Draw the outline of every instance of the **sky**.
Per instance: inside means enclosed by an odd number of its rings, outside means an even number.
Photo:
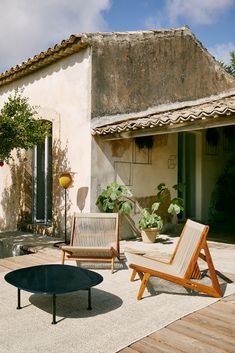
[[[71,34],[77,34],[83,32],[110,31],[125,31],[176,28],[188,25],[195,35],[216,59],[229,64],[231,51],[235,51],[235,0],[0,0],[0,73],[24,61],[64,40],[69,38]]]

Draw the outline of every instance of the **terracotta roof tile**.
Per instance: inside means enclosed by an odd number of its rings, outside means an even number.
[[[147,36],[155,35],[160,36],[189,35],[195,37],[191,31],[187,26],[185,26],[180,28],[142,31],[118,32],[103,32],[85,33],[75,34],[71,35],[68,39],[64,40],[57,44],[52,48],[40,53],[13,67],[0,74],[0,86],[1,86],[15,80],[28,74],[54,62],[66,56],[68,56],[92,44],[93,41],[109,40],[109,38],[115,38],[119,40],[130,40],[131,37],[137,36],[144,39]]]
[[[135,118],[112,124],[108,124],[103,126],[97,127],[92,128],[92,135],[104,135],[124,132],[127,131],[133,131],[139,129],[148,129],[160,127],[170,125],[174,125],[182,123],[203,120],[208,118],[212,119],[223,115],[230,116],[231,114],[235,114],[235,94],[228,97],[214,99],[209,102],[198,104],[198,105],[194,102],[194,106],[188,106],[183,108],[175,109],[170,110],[154,114],[150,114],[146,116]]]

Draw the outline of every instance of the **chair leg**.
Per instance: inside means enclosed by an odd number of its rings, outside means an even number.
[[[134,280],[136,276],[137,272],[134,268],[131,275],[130,281],[134,281]]]
[[[139,300],[141,300],[145,289],[147,285],[148,281],[150,277],[150,274],[149,273],[145,273],[142,279],[141,285],[139,291],[137,298]]]
[[[114,273],[114,257],[112,257],[111,262],[111,272]]]
[[[61,261],[63,265],[65,261],[65,251],[62,250],[62,254]]]
[[[213,288],[215,292],[215,296],[218,297],[222,297],[222,291],[220,287],[219,283],[214,266],[212,260],[209,249],[207,244],[206,243],[204,249],[207,261],[207,263]]]

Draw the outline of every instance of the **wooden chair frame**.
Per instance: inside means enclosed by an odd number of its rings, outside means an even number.
[[[119,217],[118,213],[74,213],[72,221],[71,233],[70,246],[66,247],[67,246],[61,247],[62,253],[62,264],[64,264],[65,260],[76,260],[82,262],[111,262],[111,268],[112,274],[114,271],[114,261],[116,256],[120,261],[120,246],[119,241],[120,243],[119,234]],[[75,232],[76,217],[83,218],[92,218],[103,219],[111,218],[116,219],[114,233],[115,231],[115,246],[110,246],[111,255],[110,257],[88,256],[90,257],[73,254],[73,251]],[[72,247],[71,248],[69,251],[69,247]]]
[[[205,293],[211,296],[216,297],[222,297],[222,293],[215,270],[210,253],[207,243],[206,239],[209,229],[206,225],[202,234],[200,241],[192,257],[184,277],[179,277],[164,273],[165,272],[156,271],[146,267],[142,267],[136,264],[132,263],[129,264],[129,268],[133,269],[131,277],[132,282],[135,278],[136,274],[138,273],[141,279],[141,283],[139,291],[137,297],[138,300],[142,299],[143,294],[146,287],[151,276],[158,277],[183,286],[192,290]],[[198,264],[198,257],[207,262],[209,272],[212,284],[211,286],[200,283],[193,280],[193,278],[200,279],[200,270]],[[183,235],[183,231],[169,262],[161,261],[154,259],[150,259],[159,263],[163,263],[167,264],[172,265],[174,259],[181,241]],[[205,254],[201,253],[203,249]],[[144,257],[148,259],[145,255]]]

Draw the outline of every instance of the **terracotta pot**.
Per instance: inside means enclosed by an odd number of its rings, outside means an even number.
[[[141,232],[142,239],[144,243],[154,243],[156,240],[157,235],[161,232],[160,231],[158,228],[145,228],[147,229],[142,229]]]

